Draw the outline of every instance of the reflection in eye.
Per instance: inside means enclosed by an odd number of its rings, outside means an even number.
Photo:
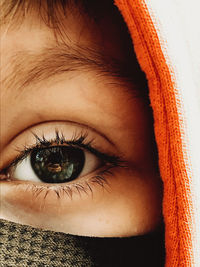
[[[24,159],[17,165],[13,172],[12,177],[16,179],[23,180],[41,181],[47,183],[63,183],[68,182],[74,180],[80,176],[86,175],[96,170],[103,163],[96,156],[89,152],[76,147],[68,146],[52,146],[54,147],[35,149]]]
[[[117,156],[105,154],[94,148],[92,144],[93,140],[86,141],[87,133],[72,138],[72,140],[65,140],[64,136],[56,130],[55,137],[54,139],[47,140],[43,134],[42,138],[34,134],[36,140],[36,144],[30,147],[26,147],[20,154],[4,171],[4,172],[9,180],[16,180],[34,182],[34,189],[38,185],[52,184],[73,185],[72,181],[81,179],[82,182],[86,182],[91,192],[91,187],[88,185],[90,180],[88,177],[89,175],[96,183],[102,184],[105,179],[104,174],[112,174],[111,169],[115,167],[122,167],[122,161]],[[78,185],[83,186],[80,182]]]

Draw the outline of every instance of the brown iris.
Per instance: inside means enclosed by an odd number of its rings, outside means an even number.
[[[54,146],[54,147],[35,149],[31,154],[31,165],[34,171],[37,176],[42,182],[49,183],[63,183],[71,181],[77,178],[80,174],[83,169],[85,162],[85,157],[84,152],[81,148],[66,146]]]

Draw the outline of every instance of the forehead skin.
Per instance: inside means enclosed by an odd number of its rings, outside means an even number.
[[[6,163],[10,160],[13,143],[22,141],[26,129],[49,122],[60,121],[71,121],[86,125],[108,139],[112,145],[106,147],[112,152],[118,153],[124,157],[129,164],[129,169],[120,170],[115,173],[115,179],[111,179],[110,192],[97,193],[93,201],[85,197],[80,201],[76,200],[71,204],[64,200],[59,209],[59,217],[56,208],[50,205],[52,209],[45,208],[45,214],[40,214],[46,224],[41,227],[59,231],[69,232],[73,234],[105,236],[125,236],[142,234],[154,229],[161,220],[161,203],[160,182],[155,165],[151,114],[150,109],[143,99],[134,97],[134,85],[110,74],[109,67],[113,68],[111,63],[114,58],[117,62],[126,60],[130,52],[129,42],[124,41],[124,33],[112,20],[111,16],[104,17],[98,24],[92,23],[91,19],[74,11],[69,13],[63,24],[65,29],[64,38],[56,40],[53,31],[34,15],[27,17],[19,27],[14,27],[6,31],[6,26],[2,28],[2,43],[1,47],[2,67],[1,82],[2,86],[1,93],[1,167],[5,167]],[[86,66],[75,64],[49,77],[40,73],[41,69],[34,67],[36,63],[45,62],[40,58],[45,55],[47,61],[48,52],[62,44],[70,52],[81,48],[86,48],[106,57],[107,73],[98,62]],[[14,196],[9,184],[3,183],[2,188],[2,199],[12,207],[13,204],[18,212],[17,216],[10,214],[6,209],[2,208],[3,218],[30,225],[30,217],[26,217],[26,212],[34,212],[33,226],[41,226],[41,222],[37,220],[39,212],[37,204],[34,209],[24,202],[25,195],[19,194]],[[31,71],[36,70],[33,77],[38,77],[23,84],[23,76]],[[58,225],[58,220],[68,221],[67,227],[60,229]],[[16,73],[11,84],[11,73]],[[105,61],[105,57],[101,57],[101,64]],[[67,56],[66,64],[71,62]]]
[[[20,97],[25,98],[30,96],[31,92],[34,94],[45,87],[51,87],[53,83],[57,83],[64,79],[69,78],[68,80],[74,79],[85,80],[86,76],[80,77],[80,72],[84,72],[86,68],[88,80],[96,79],[98,82],[95,87],[99,87],[103,82],[107,88],[107,83],[114,83],[112,90],[119,93],[117,98],[113,100],[113,93],[110,88],[104,90],[92,88],[81,88],[78,93],[82,92],[85,98],[90,99],[91,104],[92,102],[97,110],[98,103],[107,99],[107,103],[106,108],[99,107],[105,112],[108,108],[108,114],[113,114],[111,104],[113,104],[114,108],[131,99],[133,94],[129,92],[125,98],[123,95],[127,88],[134,87],[134,85],[127,84],[121,85],[122,80],[113,79],[111,74],[104,77],[100,70],[95,70],[94,66],[89,66],[89,68],[83,64],[81,69],[76,71],[76,66],[74,73],[60,72],[58,77],[53,77],[53,80],[48,81],[48,79],[40,83],[41,69],[33,66],[41,63],[41,59],[44,55],[44,61],[47,62],[48,51],[57,48],[59,49],[64,46],[66,51],[60,51],[69,55],[73,50],[83,49],[87,58],[87,51],[85,49],[89,50],[89,55],[93,51],[100,55],[106,55],[109,69],[109,63],[113,60],[119,60],[118,64],[125,59],[130,57],[130,45],[124,37],[124,32],[121,27],[117,27],[113,22],[112,17],[105,17],[98,24],[92,23],[91,19],[86,16],[82,16],[77,12],[68,12],[68,16],[63,23],[65,27],[65,34],[64,45],[62,40],[56,40],[53,31],[40,20],[33,15],[29,17],[19,27],[14,28],[7,32],[2,29],[1,57],[2,69],[1,75],[2,93],[2,121],[6,118],[5,124],[9,122],[9,127],[14,127],[12,123],[16,117],[8,121],[7,103],[13,103],[16,115],[19,106],[16,101],[16,97],[20,102]],[[25,73],[31,81],[28,88],[23,88]],[[149,109],[143,103],[137,99],[133,99],[133,102],[137,102],[139,106],[145,108],[144,112]],[[124,109],[120,115],[132,118],[132,114]],[[48,77],[50,75],[49,64],[46,64],[43,69]],[[31,73],[35,67],[36,73],[30,79]],[[54,69],[55,57],[52,61],[53,73]],[[104,61],[101,58],[100,67],[103,67]],[[40,81],[36,86],[33,80]],[[1,142],[1,148],[3,145],[4,137]],[[64,63],[68,66],[67,59]],[[47,93],[51,89],[45,89]],[[76,99],[77,105],[79,104],[77,97]],[[9,141],[9,133],[6,134]],[[117,112],[114,117],[119,116]],[[101,98],[98,96],[101,91]],[[110,96],[110,101],[108,101],[108,96]],[[6,116],[3,116],[4,112],[6,112]],[[13,79],[14,83],[10,83]],[[31,64],[33,67],[29,68]],[[22,107],[20,109],[24,111]]]
[[[123,60],[131,57],[130,48],[131,50],[131,44],[127,34],[125,26],[120,24],[116,17],[108,16],[98,20],[96,24],[92,19],[85,15],[79,13],[79,11],[70,8],[67,12],[67,17],[61,19],[62,23],[57,30],[53,30],[45,25],[42,19],[36,15],[30,14],[26,17],[25,21],[14,25],[11,23],[9,28],[9,24],[2,27],[2,35],[6,35],[6,42],[4,42],[4,38],[2,37],[2,53],[4,53],[4,44],[7,52],[10,51],[8,55],[11,65],[19,65],[21,62],[25,67],[31,63],[29,62],[23,61],[24,57],[29,53],[38,55],[40,52],[41,54],[49,49],[62,46],[62,49],[66,45],[66,52],[70,53],[74,50],[78,51],[82,49],[82,53],[90,56],[91,52],[97,53],[96,58],[102,56],[107,57],[107,60],[111,62],[111,59],[116,60]],[[9,34],[7,34],[7,27],[10,29]],[[56,33],[57,40],[54,38]],[[59,31],[63,32],[60,35]]]

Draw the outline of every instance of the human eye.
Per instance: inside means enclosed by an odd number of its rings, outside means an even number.
[[[33,130],[28,133],[28,139],[34,138],[30,145],[28,144],[24,145],[22,140],[23,150],[15,149],[19,153],[8,165],[1,170],[1,181],[14,182],[19,186],[23,186],[23,188],[34,196],[38,196],[38,194],[44,195],[47,202],[48,200],[47,195],[50,193],[54,193],[59,198],[68,197],[73,198],[73,194],[89,194],[93,193],[93,187],[98,186],[103,187],[109,183],[107,180],[106,176],[112,175],[112,169],[122,166],[122,160],[117,156],[109,153],[101,152],[99,148],[95,148],[97,145],[97,141],[94,136],[88,128],[86,129],[69,125],[67,130],[66,125],[59,130],[59,126],[53,127],[52,132],[48,131],[47,138],[43,131],[36,134]]]

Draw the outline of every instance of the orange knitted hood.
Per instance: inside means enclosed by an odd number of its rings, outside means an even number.
[[[163,213],[165,228],[166,267],[200,267],[200,120],[200,18],[199,14],[200,6],[200,0],[194,0],[189,1],[184,0],[114,0],[126,22],[132,38],[137,58],[142,70],[145,72],[148,82],[151,105],[153,110],[155,134],[158,150],[160,171],[164,186]],[[1,222],[5,242],[1,242],[5,248],[3,252],[4,258],[3,263],[7,261],[12,262],[12,266],[16,266],[15,259],[23,265],[21,257],[22,253],[27,266],[32,265],[31,261],[38,263],[38,254],[40,261],[44,260],[46,266],[65,266],[65,262],[69,261],[66,251],[75,248],[75,255],[70,254],[73,261],[79,259],[80,253],[76,248],[80,238],[67,236],[62,233],[53,232],[51,236],[49,232],[23,226]],[[69,249],[65,244],[69,244],[68,237],[75,241]],[[83,260],[87,262],[85,266],[89,266],[87,255],[83,253]],[[14,1],[22,4],[26,7],[25,1]],[[76,266],[71,261],[67,266]],[[95,248],[95,243],[90,242],[91,247]],[[60,257],[59,251],[62,252],[63,257]],[[97,250],[104,256],[101,249]],[[134,246],[128,245],[131,250]],[[20,247],[22,244],[22,249],[14,249]],[[107,247],[112,247],[108,242]],[[25,235],[27,239],[20,237]],[[129,267],[126,263],[123,267]],[[50,259],[50,263],[45,262]]]
[[[148,81],[151,103],[154,114],[156,142],[158,146],[160,171],[164,186],[163,215],[164,215],[166,244],[166,267],[179,266],[200,266],[200,169],[199,165],[200,161],[200,124],[199,120],[200,114],[200,33],[199,26],[200,24],[198,11],[200,6],[199,2],[194,0],[188,6],[188,1],[170,0],[166,1],[152,0],[116,0],[115,2],[122,14],[127,24],[132,37],[137,57],[142,69],[146,74]]]

